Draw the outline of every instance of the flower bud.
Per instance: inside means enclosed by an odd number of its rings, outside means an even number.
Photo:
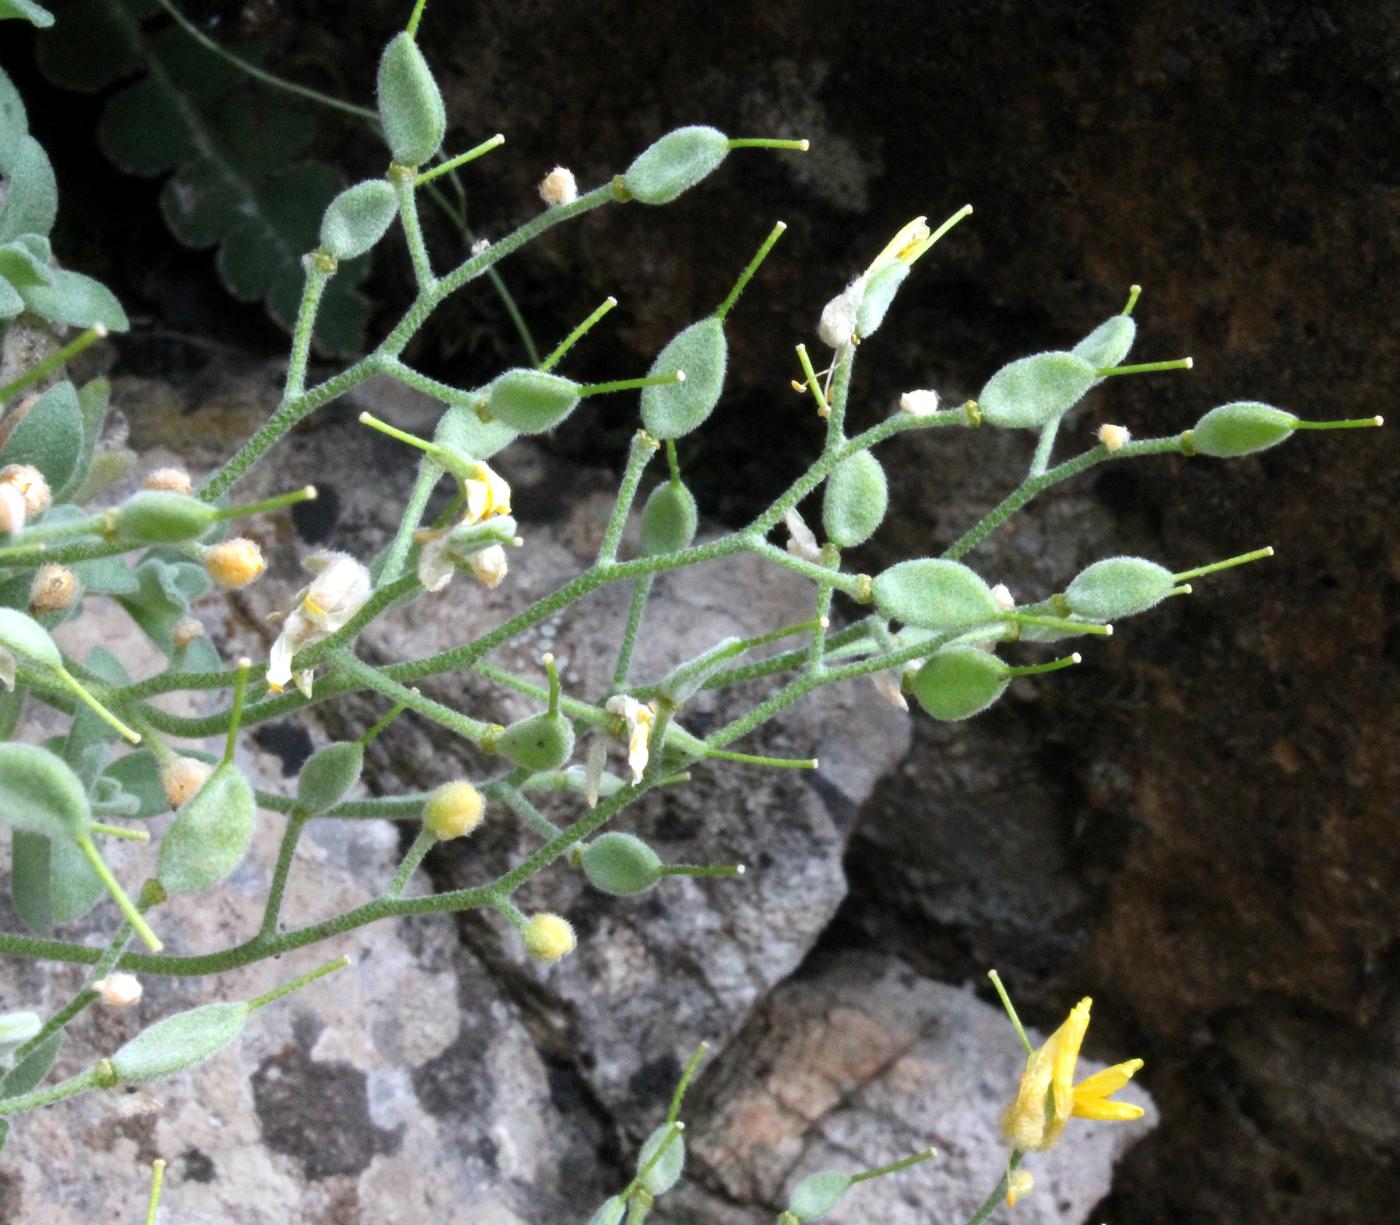
[[[1097,432],[1097,436],[1101,444],[1111,453],[1116,452],[1131,440],[1131,433],[1127,428],[1113,424],[1103,424]]]
[[[579,384],[561,376],[538,370],[519,368],[503,373],[492,385],[487,409],[493,418],[522,433],[540,433],[553,428],[573,411],[580,399]]]
[[[698,524],[698,514],[695,498],[681,481],[669,480],[657,486],[651,493],[643,507],[640,526],[642,552],[649,557],[678,551],[689,546],[694,539]]]
[[[999,699],[1009,685],[1010,677],[1006,665],[992,654],[974,647],[951,647],[940,651],[929,659],[914,676],[911,688],[923,709],[939,721],[961,721],[979,713]]]
[[[902,412],[915,417],[931,417],[939,411],[939,394],[933,390],[913,390],[902,394],[899,405]]]
[[[1190,433],[1190,444],[1195,453],[1220,458],[1236,457],[1258,452],[1276,445],[1288,438],[1296,427],[1298,418],[1292,414],[1260,403],[1234,402],[1213,409],[1206,413]]]
[[[0,484],[8,485],[22,496],[26,515],[31,518],[48,509],[52,501],[52,495],[47,481],[38,468],[28,464],[11,464],[0,469]]]
[[[428,796],[423,809],[423,824],[439,839],[446,840],[469,835],[481,823],[485,802],[475,787],[467,781],[456,781],[439,786]]]
[[[176,647],[185,647],[204,635],[204,627],[198,619],[193,617],[185,617],[178,622],[172,634],[172,641]]]
[[[245,537],[238,537],[209,547],[204,553],[203,562],[210,576],[220,587],[230,590],[238,590],[252,583],[265,571],[266,565],[261,549],[255,541]]]
[[[886,476],[880,463],[870,451],[859,451],[838,465],[827,480],[823,504],[823,526],[828,539],[839,547],[855,547],[871,537],[884,519],[888,503],[888,490]]]
[[[321,250],[337,260],[348,260],[364,254],[380,241],[398,214],[398,200],[394,189],[387,181],[381,179],[364,181],[340,192],[326,208],[321,221],[319,239]]]
[[[986,384],[977,398],[984,422],[992,425],[1015,428],[1037,428],[1062,415],[1075,405],[1096,381],[1096,368],[1081,357],[1065,352],[1047,352],[1020,359],[1000,368]]]
[[[521,930],[521,936],[526,952],[532,959],[542,962],[553,962],[561,959],[573,951],[576,946],[576,938],[574,930],[567,920],[555,914],[546,912],[532,916]]]
[[[617,896],[631,896],[645,892],[654,887],[664,874],[662,862],[654,850],[640,839],[630,834],[615,831],[603,834],[584,847],[581,857],[582,866],[588,880],[599,890]]]
[[[441,146],[446,129],[446,114],[442,97],[431,71],[413,37],[405,31],[397,35],[387,46],[380,62],[377,81],[378,108],[383,132],[395,162],[405,166],[415,167],[429,160]]]
[[[115,1008],[124,1008],[132,1006],[142,998],[143,990],[140,981],[132,974],[121,972],[114,972],[92,983],[90,988],[96,992],[104,1005]]]
[[[571,170],[562,166],[556,166],[539,184],[539,195],[545,203],[551,206],[559,206],[573,203],[579,196],[575,177]]]
[[[705,126],[689,126],[672,131],[652,144],[635,159],[623,176],[624,185],[633,198],[643,203],[656,205],[667,204],[709,175],[725,158],[729,150],[728,138],[716,129]]]
[[[192,493],[192,484],[190,476],[185,470],[175,467],[164,467],[154,470],[148,474],[143,484],[143,488],[151,491],[168,492],[188,495]]]
[[[30,613],[36,616],[63,611],[72,605],[79,592],[79,583],[73,571],[64,566],[50,563],[42,566],[37,570],[31,585],[28,608]]]
[[[125,502],[115,513],[115,527],[117,534],[124,539],[145,543],[179,543],[197,539],[214,524],[217,512],[215,508],[192,497],[176,493],[149,490],[139,492]]]
[[[685,381],[646,386],[641,392],[641,412],[644,428],[656,439],[665,440],[678,438],[698,428],[712,413],[722,392],[727,366],[727,342],[721,321],[712,315],[683,329],[657,355],[648,372],[653,377],[684,370]]]
[[[992,587],[992,593],[999,608],[1008,612],[1014,610],[1016,605],[1014,597],[1007,586],[999,583]]]
[[[179,808],[197,793],[213,772],[213,766],[197,759],[188,757],[177,757],[161,767],[160,774],[161,785],[172,808]]]
[[[505,729],[495,741],[496,751],[509,760],[532,771],[553,770],[563,765],[572,755],[575,744],[575,733],[569,720],[561,715],[545,713],[518,721]]]

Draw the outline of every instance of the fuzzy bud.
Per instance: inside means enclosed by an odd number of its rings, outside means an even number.
[[[178,622],[172,634],[172,641],[176,647],[185,647],[204,635],[204,628],[201,622],[193,617],[185,617]]]
[[[24,496],[15,486],[0,481],[0,531],[8,535],[15,535],[23,529],[27,516]]]
[[[1014,597],[1005,584],[996,584],[990,589],[998,607],[1005,611],[1013,611],[1016,606]]]
[[[207,763],[190,757],[176,757],[160,769],[160,781],[172,808],[179,808],[197,793],[213,772],[213,767]]]
[[[72,605],[79,591],[78,579],[72,570],[58,564],[45,564],[37,570],[31,585],[28,608],[31,614],[36,616],[63,611]]]
[[[914,390],[904,393],[901,397],[899,403],[901,411],[913,417],[931,417],[939,411],[939,394],[933,390]]]
[[[423,823],[439,839],[446,840],[469,835],[481,823],[484,807],[483,798],[473,785],[464,780],[441,785],[430,794],[423,807]]]
[[[558,961],[573,951],[576,946],[575,931],[567,920],[553,913],[539,913],[530,918],[521,930],[521,937],[526,951],[532,959],[542,962]]]
[[[141,983],[135,976],[128,973],[116,972],[92,983],[91,989],[97,992],[102,1003],[108,1007],[125,1008],[132,1006],[141,999],[143,992]]]
[[[572,171],[562,166],[557,166],[540,182],[538,190],[543,201],[552,207],[570,204],[577,200],[578,192],[576,180]]]
[[[1131,433],[1127,428],[1112,424],[1103,424],[1097,432],[1097,436],[1101,444],[1111,453],[1115,452],[1131,440]]]
[[[267,568],[260,546],[254,541],[245,537],[238,537],[209,547],[203,557],[205,567],[210,576],[220,587],[230,590],[238,590],[254,582]]]
[[[0,469],[0,484],[8,485],[22,495],[26,513],[30,518],[48,509],[52,501],[52,495],[46,479],[35,466],[24,464],[12,464]]]
[[[508,573],[508,558],[502,545],[496,544],[472,554],[467,558],[467,563],[476,579],[489,589],[498,586]]]
[[[175,467],[163,467],[154,470],[148,474],[142,488],[153,491],[169,492],[187,495],[192,494],[192,480],[185,470]]]

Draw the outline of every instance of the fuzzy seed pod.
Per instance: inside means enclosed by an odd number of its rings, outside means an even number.
[[[642,551],[648,557],[679,551],[689,546],[695,537],[698,524],[698,511],[694,497],[682,482],[668,480],[657,486],[649,496],[643,508],[640,527]]]
[[[387,182],[381,179],[364,181],[344,190],[331,201],[322,217],[319,240],[321,249],[337,260],[352,259],[370,250],[384,235],[398,214],[398,200],[394,188]]]
[[[655,886],[663,874],[663,865],[655,851],[638,837],[619,831],[611,831],[600,836],[586,846],[581,857],[583,869],[590,883],[603,892],[620,896],[630,896],[645,892]]]
[[[446,129],[446,114],[442,96],[424,57],[413,37],[405,31],[397,35],[387,46],[380,62],[377,81],[378,105],[382,129],[395,163],[414,168],[429,160],[441,146]]]
[[[45,564],[38,569],[32,582],[29,599],[29,612],[35,616],[63,611],[72,605],[79,592],[78,580],[73,571],[59,564]]]
[[[1072,408],[1097,381],[1096,368],[1079,356],[1064,352],[1047,352],[1020,359],[1002,367],[991,377],[977,398],[984,422],[995,426],[1015,428],[1039,428]]]
[[[488,403],[488,411],[493,418],[522,433],[540,433],[553,428],[573,411],[580,399],[579,385],[568,379],[542,371],[521,368],[505,372],[493,383]]]
[[[1192,448],[1199,454],[1220,458],[1243,456],[1267,449],[1286,440],[1294,431],[1298,418],[1292,414],[1260,403],[1235,402],[1212,409],[1204,415],[1191,432],[1190,439]]]
[[[238,590],[254,582],[266,570],[266,563],[259,545],[247,537],[238,537],[212,546],[205,551],[203,560],[210,577],[221,587],[228,590]]]
[[[147,490],[188,495],[192,494],[192,480],[185,470],[175,467],[163,467],[148,473],[142,487]]]
[[[169,492],[144,490],[133,495],[116,512],[115,521],[116,533],[123,539],[147,543],[179,543],[197,539],[215,523],[215,508],[190,496]]]
[[[668,203],[709,175],[725,158],[729,150],[728,137],[712,127],[692,126],[675,130],[656,141],[639,155],[624,173],[624,184],[632,197],[645,204],[659,205]]]
[[[480,824],[484,809],[484,800],[475,787],[467,781],[457,781],[441,785],[431,793],[423,806],[423,824],[439,839],[446,840],[469,835]]]
[[[197,793],[213,772],[213,767],[207,763],[190,757],[177,757],[161,768],[160,781],[172,808],[179,808]]]
[[[838,465],[828,479],[823,500],[823,526],[829,541],[842,548],[859,546],[873,535],[884,519],[888,503],[887,480],[882,466],[870,451],[859,451]]]
[[[558,961],[573,951],[576,946],[576,936],[574,930],[567,920],[553,913],[541,913],[532,916],[521,930],[521,937],[526,951],[532,959],[542,962]]]

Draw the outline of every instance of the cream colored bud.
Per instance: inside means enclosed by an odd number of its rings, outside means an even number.
[[[521,937],[526,951],[532,959],[542,962],[552,962],[560,960],[574,950],[577,942],[574,930],[567,920],[553,913],[541,913],[532,916],[521,930]]]
[[[488,588],[496,588],[508,573],[508,558],[502,545],[492,545],[469,556],[468,564],[477,580]]]
[[[40,514],[51,505],[52,497],[49,486],[44,476],[35,466],[23,464],[12,464],[0,469],[0,483],[9,485],[22,495],[26,512],[29,517]]]
[[[192,492],[192,480],[185,470],[175,467],[163,467],[151,471],[145,479],[144,486],[146,490],[178,493],[189,496]]]
[[[27,517],[27,513],[24,496],[15,486],[7,483],[0,483],[0,531],[11,536],[23,530]]]
[[[71,606],[78,594],[79,586],[77,578],[73,571],[59,564],[45,564],[38,569],[31,584],[29,600],[29,612],[36,616],[48,613],[60,612]]]
[[[901,411],[913,417],[931,417],[939,411],[939,394],[933,390],[913,390],[903,394],[899,402]]]
[[[431,793],[425,802],[423,810],[423,824],[439,839],[445,840],[469,835],[481,823],[485,802],[475,787],[464,780],[441,785]]]
[[[204,635],[204,627],[198,619],[191,617],[185,617],[177,624],[171,637],[176,647],[185,647]]]
[[[1127,428],[1112,424],[1104,424],[1097,432],[1098,439],[1110,453],[1117,451],[1131,440],[1131,433]]]
[[[1004,611],[1012,611],[1017,606],[1014,597],[1007,586],[999,583],[992,587],[991,592],[998,607]]]
[[[126,1008],[132,1006],[141,999],[143,992],[141,983],[135,976],[128,973],[116,972],[94,982],[91,989],[97,992],[102,1004],[115,1008]]]
[[[538,190],[542,199],[550,206],[558,206],[573,203],[579,197],[575,175],[568,169],[562,166],[557,166],[540,182]]]
[[[470,254],[474,257],[479,256],[489,249],[491,245],[491,241],[486,238],[479,238],[470,246]]]
[[[179,808],[198,792],[213,771],[213,767],[207,763],[190,757],[176,757],[161,768],[160,781],[172,808]]]
[[[204,564],[212,579],[220,586],[229,590],[241,589],[256,580],[267,568],[260,546],[254,541],[245,537],[239,537],[208,547],[204,553]]]

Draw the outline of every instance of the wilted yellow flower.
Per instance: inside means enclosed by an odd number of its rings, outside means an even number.
[[[290,663],[297,651],[327,637],[348,622],[370,597],[372,586],[368,568],[346,553],[326,550],[317,552],[304,559],[303,565],[318,575],[300,595],[296,605],[286,618],[280,635],[271,649],[266,679],[269,690],[280,694],[291,679],[307,699],[311,698],[313,669],[302,669],[293,676]]]
[[[609,713],[622,716],[628,732],[628,762],[632,771],[634,783],[640,783],[649,760],[649,742],[655,719],[655,709],[627,695],[616,695],[607,701],[605,708]]]
[[[1070,1116],[1102,1121],[1130,1121],[1141,1117],[1145,1111],[1139,1106],[1110,1099],[1112,1094],[1123,1088],[1144,1062],[1138,1059],[1126,1061],[1093,1075],[1073,1086],[1074,1071],[1090,1018],[1091,999],[1086,997],[1074,1007],[1066,1021],[1028,1058],[1016,1098],[1003,1114],[1000,1127],[1014,1148],[1022,1150],[1047,1149],[1057,1142]]]

